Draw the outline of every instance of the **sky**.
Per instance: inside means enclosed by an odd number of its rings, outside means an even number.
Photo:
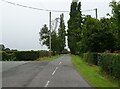
[[[0,2],[0,45],[1,43],[4,44],[6,48],[7,47],[11,49],[24,50],[48,50],[46,46],[41,46],[39,40],[39,34],[40,28],[42,28],[44,24],[47,24],[49,27],[49,12],[45,11],[35,10],[18,6],[12,5],[8,3],[1,1]],[[72,0],[5,0],[8,1],[16,3],[23,5],[39,8],[44,9],[54,10],[58,10],[69,11]],[[97,8],[98,10],[98,16],[99,18],[103,17],[107,17],[106,16],[107,13],[111,13],[111,8],[109,7],[109,3],[113,0],[79,0],[82,4],[82,10],[89,10]],[[59,17],[62,12],[52,12],[52,20],[56,19],[54,18],[59,18]],[[69,12],[65,13],[64,14],[64,18],[66,26],[66,30],[67,28],[67,22],[69,19]],[[93,10],[94,11],[84,12],[82,13],[85,14],[92,15],[92,17],[95,17],[95,11]],[[68,47],[69,46],[65,47],[68,48]]]

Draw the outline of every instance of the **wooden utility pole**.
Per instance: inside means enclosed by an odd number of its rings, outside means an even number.
[[[51,12],[49,12],[49,30],[50,28],[49,35],[49,55],[51,58]]]

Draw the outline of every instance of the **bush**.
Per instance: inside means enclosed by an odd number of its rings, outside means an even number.
[[[118,80],[120,86],[120,54],[105,53],[84,53],[83,55],[83,59],[89,64],[99,65],[101,68],[102,72],[103,72],[108,75],[112,76],[114,79]]]
[[[16,61],[31,61],[35,60],[40,57],[45,57],[49,56],[49,55],[48,51],[16,51],[18,52],[14,52],[16,59]]]
[[[49,57],[49,51],[47,51],[41,50],[43,51],[39,51],[39,57]],[[50,54],[53,55],[53,53]]]
[[[7,53],[3,51],[1,52],[2,54],[2,61],[14,61],[16,58],[14,54],[15,53]]]
[[[1,51],[0,54],[2,54],[2,59],[1,57],[2,61],[31,61],[35,60],[40,57],[48,57],[49,56],[49,52],[47,51],[11,51],[9,52]]]
[[[103,72],[105,72],[107,74],[112,76],[113,78],[118,79],[120,80],[120,54],[112,54],[108,53],[110,54],[106,53],[108,54],[104,53],[99,55],[101,55],[100,67],[101,66]]]
[[[99,63],[98,54],[96,53],[92,53],[88,52],[90,53],[84,53],[83,55],[83,59],[89,64],[99,65],[97,64]]]

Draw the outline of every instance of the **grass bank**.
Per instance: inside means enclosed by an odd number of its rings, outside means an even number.
[[[46,57],[38,58],[37,61],[41,61],[46,60],[51,61],[60,57],[63,56],[62,53],[61,55],[57,55],[49,57]]]
[[[100,71],[100,68],[97,66],[91,66],[86,63],[78,56],[72,55],[72,61],[74,65],[82,76],[94,87],[118,87],[118,84],[114,81],[105,76],[102,75]]]

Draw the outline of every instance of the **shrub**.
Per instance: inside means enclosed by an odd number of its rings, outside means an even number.
[[[118,82],[120,87],[120,54],[105,53],[84,53],[83,55],[83,59],[89,64],[93,64],[98,65],[98,63],[101,68],[102,72],[103,72],[108,75],[112,76],[114,79],[118,80]]]
[[[107,74],[112,76],[113,78],[118,79],[120,80],[120,54],[112,54],[108,53],[110,54],[106,53],[100,54],[101,56],[100,66],[101,66],[103,72],[105,72]]]
[[[1,60],[4,61],[31,61],[35,60],[40,57],[48,57],[49,56],[49,52],[47,51],[12,51],[8,52],[2,51],[0,53],[1,55],[2,53],[1,58],[2,56]]]
[[[48,57],[49,55],[49,51],[46,51],[42,50],[40,51],[39,52],[39,57]],[[52,53],[51,51],[51,55],[54,55]]]
[[[7,53],[3,51],[1,52],[2,54],[2,61],[14,61],[16,58],[14,54],[15,53]]]
[[[48,51],[17,51],[15,52],[14,52],[16,59],[16,61],[31,61],[35,60],[40,57],[45,57],[49,56],[49,55]]]
[[[98,54],[96,53],[92,53],[88,52],[90,53],[84,53],[83,55],[83,59],[89,64],[91,64],[98,65],[99,61],[98,58]]]

